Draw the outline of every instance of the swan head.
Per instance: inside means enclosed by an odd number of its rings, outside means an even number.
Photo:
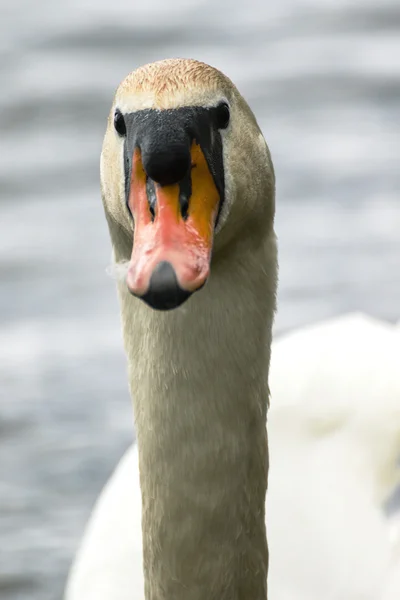
[[[101,158],[101,180],[102,196],[112,238],[115,260],[126,265],[125,276],[129,291],[155,309],[166,310],[176,308],[205,285],[219,253],[239,236],[252,238],[254,243],[273,228],[274,208],[274,173],[268,149],[252,111],[229,79],[216,69],[194,60],[172,59],[146,65],[129,74],[118,87],[110,113]]]

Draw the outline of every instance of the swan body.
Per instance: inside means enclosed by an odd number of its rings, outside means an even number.
[[[273,600],[397,600],[400,596],[400,518],[395,511],[384,511],[399,480],[398,459],[400,451],[400,332],[398,328],[360,314],[353,314],[303,328],[277,339],[273,344],[270,375],[271,399],[268,421],[271,462],[266,511],[270,557],[269,592]],[[65,600],[144,600],[143,585],[141,509],[137,446],[128,450],[97,501],[70,576]]]

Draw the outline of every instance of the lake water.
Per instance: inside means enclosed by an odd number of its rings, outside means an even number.
[[[0,2],[0,197],[0,596],[2,600],[60,600],[70,562],[94,500],[123,451],[134,438],[114,285],[104,272],[110,260],[110,245],[99,194],[99,155],[106,119],[117,84],[128,72],[143,63],[170,56],[191,56],[213,64],[231,77],[253,107],[272,151],[277,177],[277,229],[280,247],[280,291],[276,333],[347,311],[362,310],[392,322],[400,318],[400,60],[400,6],[397,0],[344,0],[204,1],[182,0],[135,2],[17,0],[13,3]]]

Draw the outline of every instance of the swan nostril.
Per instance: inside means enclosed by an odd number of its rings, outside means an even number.
[[[152,180],[148,177],[146,177],[146,190],[149,207],[149,209],[151,216],[153,222],[154,222],[156,211],[156,195],[154,181]]]
[[[189,201],[187,197],[185,196],[180,198],[180,210],[182,218],[185,220],[188,218],[189,205]]]
[[[189,215],[189,209],[190,201],[192,194],[192,184],[191,171],[193,168],[193,163],[189,166],[192,167],[188,170],[180,184],[179,199],[180,211],[183,221],[187,219]]]

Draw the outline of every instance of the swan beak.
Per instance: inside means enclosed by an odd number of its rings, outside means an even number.
[[[180,305],[194,292],[200,289],[205,283],[209,275],[215,223],[218,211],[220,196],[200,145],[193,141],[191,149],[191,169],[182,182],[163,186],[153,181],[147,176],[143,166],[140,150],[136,148],[133,155],[128,205],[134,220],[133,248],[127,276],[127,285],[130,292],[143,300],[153,308],[160,310],[170,310]]]

